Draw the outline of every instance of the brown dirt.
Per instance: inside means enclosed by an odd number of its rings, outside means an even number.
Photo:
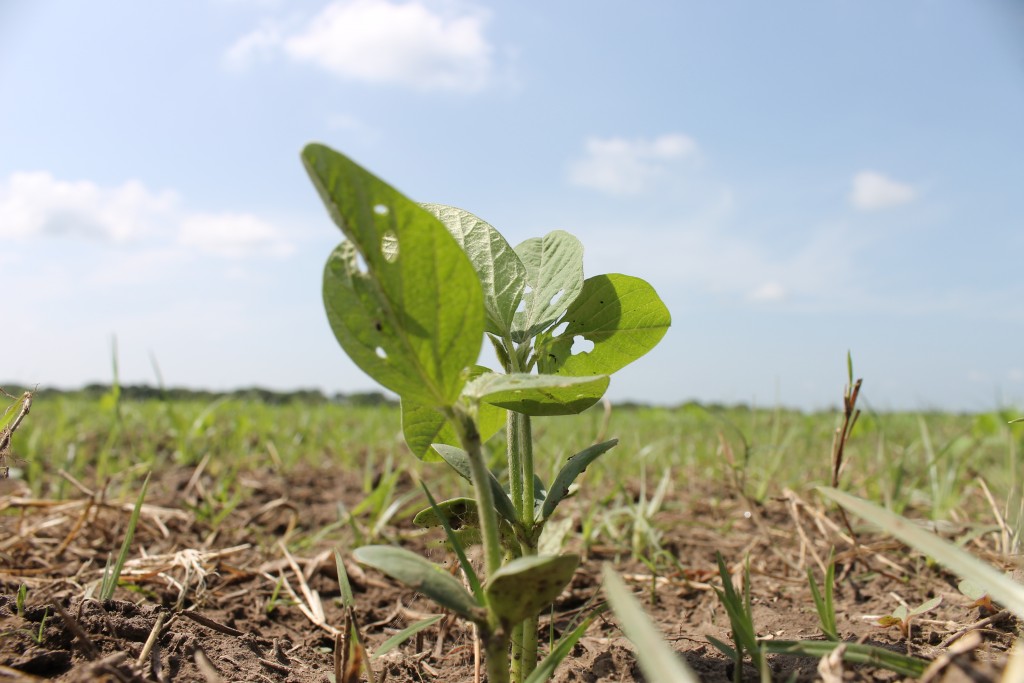
[[[345,623],[332,550],[346,551],[355,532],[339,522],[338,501],[351,510],[365,497],[355,477],[339,471],[253,472],[241,476],[242,502],[214,527],[201,512],[215,497],[216,481],[191,469],[164,473],[152,484],[117,598],[103,603],[88,596],[109,554],[118,550],[134,501],[108,501],[83,487],[63,501],[32,500],[18,483],[7,481],[0,491],[0,680],[117,681],[328,681],[333,674],[335,637]],[[705,637],[730,642],[728,619],[715,594],[717,550],[725,556],[738,584],[744,558],[749,556],[755,621],[759,637],[779,639],[821,638],[806,579],[806,567],[818,568],[833,543],[838,548],[837,610],[841,637],[948,662],[932,681],[996,680],[1017,626],[1010,617],[978,628],[983,642],[960,655],[949,649],[950,638],[984,616],[956,588],[956,578],[888,540],[862,535],[858,554],[842,538],[841,526],[792,491],[757,506],[724,490],[680,492],[655,520],[666,553],[659,561],[659,575],[629,557],[628,549],[599,545],[586,549],[585,560],[551,616],[542,617],[543,640],[570,627],[574,619],[600,602],[598,577],[602,563],[610,560],[632,586],[671,644],[706,681],[732,681],[733,666]],[[474,639],[468,627],[448,617],[373,663],[388,681],[473,681]],[[437,611],[425,598],[348,562],[356,600],[355,617],[371,650],[404,626]],[[630,648],[610,614],[597,619],[555,676],[559,683],[643,680]],[[889,613],[901,598],[913,606],[938,594],[944,600],[936,610],[915,620],[910,637],[877,625],[877,616]],[[446,563],[445,553],[401,515],[380,541],[398,542]],[[821,681],[818,660],[771,657],[777,680]],[[304,594],[297,570],[321,599],[324,617],[318,625],[289,598],[288,585],[297,597]],[[895,681],[902,677],[874,667],[845,665],[834,680]],[[149,659],[135,664],[159,616],[164,620]],[[24,614],[17,615],[16,594],[20,585],[29,587]],[[972,541],[972,550],[986,556],[984,538]],[[758,680],[747,664],[743,679]]]

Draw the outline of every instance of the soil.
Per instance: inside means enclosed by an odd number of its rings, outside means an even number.
[[[356,534],[370,535],[369,522],[339,523],[339,501],[350,511],[365,498],[360,477],[334,470],[254,471],[240,476],[243,495],[234,509],[217,507],[217,481],[192,467],[165,472],[153,480],[115,600],[96,600],[107,555],[120,547],[134,501],[113,501],[81,485],[63,500],[34,500],[19,481],[0,482],[0,681],[330,681],[335,673],[334,651],[347,622],[341,602],[334,551],[347,552]],[[543,643],[570,627],[601,601],[599,577],[603,562],[611,562],[632,587],[673,648],[706,681],[733,681],[733,663],[709,643],[708,635],[731,644],[728,618],[717,596],[716,552],[722,552],[738,587],[743,577],[743,559],[749,557],[752,602],[758,637],[779,640],[822,639],[805,572],[811,567],[819,583],[830,546],[837,549],[836,609],[841,637],[937,661],[926,681],[997,681],[1018,627],[1004,613],[977,624],[990,614],[957,591],[956,578],[892,541],[858,531],[857,550],[848,541],[844,526],[808,498],[789,491],[757,505],[724,489],[692,489],[673,493],[672,502],[653,521],[661,534],[656,573],[605,537],[589,548],[566,546],[586,556],[573,580],[541,622]],[[464,624],[448,616],[372,662],[379,681],[474,681],[475,634]],[[378,574],[345,560],[356,600],[352,616],[370,652],[402,628],[439,611],[428,600]],[[605,614],[595,620],[553,678],[559,682],[643,681],[643,676],[612,615]],[[878,667],[806,658],[769,656],[775,680],[898,681],[903,677]],[[451,563],[436,536],[415,529],[403,513],[375,541],[399,543],[442,563]],[[943,598],[938,608],[913,620],[909,639],[896,627],[881,627],[877,621],[903,601],[913,607],[937,595]],[[971,550],[998,563],[985,536],[969,541]],[[582,502],[572,500],[565,510],[579,519]],[[17,592],[24,584],[28,594],[19,612]],[[745,663],[742,679],[760,680]],[[956,638],[973,625],[971,641]],[[945,534],[957,537],[964,529],[943,528]],[[152,637],[148,656],[139,657]]]

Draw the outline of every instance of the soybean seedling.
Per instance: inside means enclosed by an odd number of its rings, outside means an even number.
[[[942,599],[940,595],[915,607],[911,608],[904,604],[897,606],[890,615],[883,616],[878,620],[878,624],[886,628],[894,626],[898,626],[905,641],[910,639],[913,618],[926,613],[938,607]]]
[[[412,452],[423,460],[443,460],[473,485],[473,499],[441,502],[435,507],[455,513],[477,530],[484,550],[483,587],[480,595],[470,594],[459,581],[422,557],[396,547],[368,546],[355,550],[355,559],[411,586],[476,625],[485,647],[488,681],[526,681],[537,664],[537,614],[555,599],[572,577],[580,558],[573,554],[538,555],[539,539],[545,523],[588,465],[618,442],[612,439],[585,449],[569,458],[548,487],[535,474],[531,417],[576,414],[597,402],[607,389],[610,374],[643,355],[662,339],[671,317],[649,283],[617,273],[584,279],[581,242],[562,230],[525,241],[514,249],[496,229],[470,213],[449,206],[416,204],[341,154],[313,143],[301,155],[311,180],[346,238],[331,254],[324,272],[324,301],[330,326],[343,349],[364,372],[401,397],[403,434]],[[508,492],[488,470],[482,447],[485,440],[504,427],[507,433]],[[485,336],[493,346],[503,373],[476,365]],[[577,341],[593,343],[589,353],[572,353]]]

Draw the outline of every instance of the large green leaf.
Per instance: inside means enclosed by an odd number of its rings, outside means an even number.
[[[487,403],[532,416],[543,416],[577,414],[596,403],[607,389],[610,379],[606,376],[567,377],[547,375],[490,373],[474,379],[466,385],[463,394],[469,400]]]
[[[642,279],[620,274],[594,276],[585,281],[581,292],[555,326],[539,335],[535,346],[539,372],[573,375],[611,374],[644,355],[661,340],[671,323],[670,313],[651,285]],[[594,343],[593,350],[573,355],[571,349],[577,336]],[[555,336],[552,331],[561,327],[566,322],[564,330]]]
[[[636,646],[638,662],[647,680],[669,683],[698,683],[699,679],[680,656],[671,649],[626,585],[611,566],[606,563],[603,568],[604,586],[605,593],[625,635]]]
[[[1024,586],[961,548],[920,527],[909,520],[862,499],[833,488],[818,486],[818,491],[853,513],[874,524],[908,545],[927,555],[963,579],[967,579],[987,592],[989,596],[998,601],[1020,619],[1024,619]]]
[[[519,257],[501,234],[493,227],[470,212],[454,207],[437,204],[423,204],[424,208],[441,221],[464,250],[472,263],[481,282],[487,319],[487,331],[502,337],[508,336],[511,332],[514,315],[522,299],[527,279],[526,269]]]
[[[514,342],[520,343],[535,336],[558,319],[579,294],[583,286],[583,247],[577,238],[564,231],[554,231],[542,238],[531,238],[518,245],[515,250],[526,269],[526,283],[530,290],[523,295],[524,309],[516,313],[513,323],[512,334]]]
[[[569,493],[569,487],[582,472],[598,457],[619,443],[617,438],[608,441],[593,445],[569,458],[557,475],[544,501],[541,514],[542,519],[549,518],[557,506]]]
[[[481,347],[484,325],[483,295],[475,271],[458,243],[435,217],[348,158],[324,146],[312,143],[303,150],[302,158],[312,180],[335,221],[348,239],[331,254],[324,274],[324,299],[330,325],[342,347],[359,367],[385,387],[404,397],[425,405],[442,406],[454,404],[466,380],[465,370],[476,362]]]
[[[374,568],[427,596],[443,607],[450,609],[464,618],[483,624],[487,618],[484,610],[458,580],[441,567],[408,550],[392,546],[363,546],[353,552],[354,558],[360,563]]]
[[[404,397],[401,402],[401,415],[403,435],[409,448],[417,458],[426,461],[437,461],[442,458],[431,447],[435,442],[456,446],[461,445],[454,428],[440,411]],[[483,404],[478,407],[477,428],[482,440],[486,442],[506,425],[507,410],[488,404]],[[470,379],[492,371],[482,366],[475,366],[469,375]]]
[[[527,618],[536,616],[540,610],[552,603],[570,581],[579,563],[579,557],[571,554],[556,556],[527,556],[514,559],[503,566],[491,576],[485,588],[489,606],[506,624],[516,624]]]

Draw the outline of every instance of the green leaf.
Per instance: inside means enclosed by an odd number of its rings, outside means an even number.
[[[312,180],[336,223],[348,238],[331,255],[324,273],[324,300],[330,325],[343,349],[363,371],[400,396],[428,406],[454,405],[466,380],[465,370],[474,364],[480,351],[484,326],[483,295],[474,268],[458,244],[439,221],[415,203],[344,156],[324,146],[312,143],[303,150],[302,158]]]
[[[444,529],[449,545],[456,554],[463,572],[477,602],[483,604],[484,598],[481,585],[477,575],[464,550],[470,543],[463,543],[462,540],[478,529],[464,529],[459,532],[454,531],[443,514],[436,510],[437,504],[433,496],[425,483],[421,481],[421,486],[439,522]],[[475,539],[473,543],[481,542],[481,539]]]
[[[422,528],[429,528],[443,525],[442,519],[447,522],[451,529],[457,530],[467,526],[479,526],[479,518],[475,500],[471,498],[461,497],[443,501],[421,511],[414,516],[413,523]]]
[[[530,290],[523,295],[524,310],[517,312],[513,320],[512,335],[514,342],[520,343],[535,336],[558,319],[575,299],[583,287],[583,247],[577,238],[564,231],[554,231],[542,238],[531,238],[518,245],[515,250],[526,269],[526,283]]]
[[[355,602],[347,572],[341,555],[339,551],[335,550],[335,558],[342,605],[349,610],[355,607]]]
[[[440,456],[446,462],[461,476],[472,483],[472,478],[468,454],[463,449],[443,444],[434,444],[433,448]],[[502,518],[514,525],[518,525],[515,509],[507,494],[494,476],[490,474],[489,478],[496,509]]]
[[[449,609],[467,619],[479,623],[486,623],[486,616],[485,612],[458,580],[441,567],[408,550],[391,546],[364,546],[354,550],[353,555],[358,562],[376,569],[430,598],[440,605]]]
[[[389,638],[380,645],[371,655],[371,659],[376,659],[410,639],[414,635],[440,621],[444,615],[434,615],[418,621]]]
[[[577,414],[596,403],[605,392],[609,383],[608,376],[563,377],[547,375],[490,373],[468,382],[462,394],[469,400],[487,403],[532,416],[543,416]]]
[[[981,588],[1020,619],[1024,619],[1024,586],[1008,577],[990,565],[974,557],[962,549],[923,529],[906,519],[864,500],[833,488],[817,487],[821,493],[855,514],[876,525],[903,542],[930,557],[951,571]]]
[[[453,207],[437,204],[422,204],[424,208],[441,221],[464,250],[473,265],[482,285],[487,321],[486,331],[504,337],[510,335],[514,316],[522,299],[527,279],[526,269],[519,257],[501,234],[493,227],[468,211]]]
[[[604,608],[596,609],[574,629],[562,637],[546,657],[538,664],[536,669],[530,674],[524,683],[545,683],[551,679],[559,665],[568,655],[596,618],[605,612]]]
[[[591,446],[572,456],[568,460],[556,476],[544,501],[541,513],[541,519],[549,518],[557,506],[569,493],[569,487],[582,472],[595,460],[601,455],[617,445],[619,439],[613,439],[602,443]]]
[[[612,567],[606,563],[603,568],[604,586],[605,593],[625,636],[633,643],[637,651],[637,659],[646,680],[673,683],[698,683],[699,679],[679,655],[670,648],[659,631],[647,616],[628,588]]]
[[[799,641],[765,640],[760,642],[766,653],[780,655],[809,657],[819,659],[829,655],[839,647],[843,648],[842,659],[847,662],[884,668],[915,679],[922,675],[930,662],[921,659],[900,654],[884,648],[857,643],[828,641]]]
[[[506,624],[516,624],[539,613],[541,609],[553,602],[571,580],[579,561],[579,557],[571,554],[556,556],[527,556],[514,559],[503,566],[490,577],[485,588],[490,609]]]
[[[124,566],[127,560],[140,515],[141,510],[147,491],[151,475],[151,470],[146,476],[129,519],[120,551],[116,561],[111,568],[108,557],[108,565],[105,569],[99,595],[101,602],[112,598],[116,590]]]
[[[651,285],[642,279],[620,274],[609,274],[589,278],[584,282],[582,291],[555,326],[539,335],[535,346],[539,372],[548,374],[577,375],[611,374],[646,354],[662,339],[671,323],[671,315]],[[593,350],[573,355],[571,350],[577,336],[593,342]],[[553,331],[561,327],[563,322],[567,324],[560,334],[554,335]]]
[[[425,461],[437,461],[442,458],[430,447],[436,442],[455,446],[461,446],[457,433],[445,417],[439,410],[416,402],[404,397],[401,402],[402,428],[407,445],[416,457]],[[478,410],[477,427],[484,443],[506,426],[507,410],[488,404],[482,404]],[[492,371],[487,368],[477,365],[469,372],[469,379]]]

